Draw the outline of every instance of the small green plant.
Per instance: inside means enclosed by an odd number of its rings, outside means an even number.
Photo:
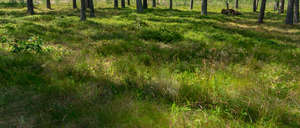
[[[183,36],[177,32],[176,31],[172,31],[164,27],[161,28],[157,30],[153,30],[153,28],[145,29],[144,30],[140,32],[139,37],[146,40],[152,40],[168,43],[176,41],[179,41],[183,39]]]
[[[34,36],[32,37],[26,41],[18,40],[17,40],[14,42],[10,42],[10,44],[12,47],[12,52],[17,53],[25,52],[26,54],[26,52],[33,53],[41,53],[42,51],[42,46],[43,42],[41,38],[37,36]]]

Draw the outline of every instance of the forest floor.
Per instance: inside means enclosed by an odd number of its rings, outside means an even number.
[[[96,17],[83,22],[79,21],[79,9],[73,9],[67,6],[53,6],[54,10],[48,10],[38,6],[35,10],[36,14],[32,16],[26,14],[26,7],[17,6],[13,7],[1,3],[0,11],[0,127],[113,127],[117,128],[128,127],[156,128],[167,127],[267,127],[271,128],[280,127],[300,127],[300,25],[289,26],[284,24],[284,16],[268,11],[266,15],[264,24],[256,24],[257,14],[243,9],[241,16],[227,16],[220,14],[221,7],[210,11],[208,16],[201,16],[199,11],[155,8],[147,10],[139,15],[133,7],[123,9],[101,8],[96,8]]]

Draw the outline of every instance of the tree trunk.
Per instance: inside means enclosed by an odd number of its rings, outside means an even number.
[[[114,8],[118,8],[118,0],[114,0]]]
[[[288,3],[287,13],[285,23],[288,24],[292,25],[293,23],[294,9],[294,0],[289,0]]]
[[[226,7],[228,11],[229,8],[229,0],[226,0]]]
[[[49,9],[51,9],[51,4],[50,0],[47,0],[46,3],[46,7]]]
[[[28,8],[27,12],[31,15],[35,14],[34,13],[34,11],[33,0],[27,0],[27,10]]]
[[[279,0],[276,0],[275,3],[274,7],[274,11],[278,11],[279,9],[279,3],[280,5]]]
[[[173,0],[170,0],[169,7],[171,10],[173,7]]]
[[[81,0],[81,6],[80,15],[80,19],[81,21],[85,21],[86,19],[86,4],[85,6],[86,2],[85,1],[87,0]]]
[[[192,11],[193,7],[194,0],[191,0],[190,3],[190,8]]]
[[[95,17],[94,5],[93,0],[89,0],[90,10],[90,17]]]
[[[86,8],[90,8],[90,0],[85,0],[86,4],[85,2]]]
[[[148,7],[148,1],[147,0],[143,0],[143,9],[147,9]]]
[[[263,21],[265,13],[266,4],[266,0],[262,0],[261,5],[260,12],[259,16],[258,23],[263,23]]]
[[[281,0],[280,11],[280,13],[284,13],[284,10],[285,0]]]
[[[127,0],[128,5],[130,5],[130,0]]]
[[[142,1],[140,0],[136,0],[136,4],[137,12],[139,13],[143,12],[142,3]]]
[[[253,12],[256,12],[257,8],[256,4],[256,0],[254,0],[253,3]]]
[[[77,5],[76,0],[73,0],[73,9],[77,8]]]
[[[294,14],[294,23],[298,23],[299,21],[299,0],[295,0]]]
[[[152,0],[152,7],[155,8],[156,6],[156,0]]]
[[[124,8],[125,8],[125,0],[121,0],[121,7]]]
[[[235,0],[235,8],[238,9],[239,7],[239,1],[237,0]]]
[[[201,15],[207,15],[207,0],[202,0],[202,6],[201,11]]]

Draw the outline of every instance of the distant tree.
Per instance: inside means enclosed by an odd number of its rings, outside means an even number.
[[[173,7],[173,0],[168,0],[170,1],[169,4],[169,8],[172,9]]]
[[[256,12],[257,8],[256,4],[257,0],[253,0],[253,12]]]
[[[76,0],[73,0],[73,9],[77,8],[77,5]]]
[[[148,1],[147,0],[143,0],[143,9],[147,9],[148,7]]]
[[[121,0],[121,7],[124,8],[125,8],[125,0]]]
[[[280,6],[279,0],[275,0],[274,11],[278,11],[279,9],[279,4]]]
[[[34,14],[34,9],[33,0],[27,0],[27,12],[32,15]]]
[[[136,0],[136,4],[137,12],[139,13],[143,12],[143,6],[142,8],[143,4],[142,6],[142,1],[140,0]]]
[[[48,0],[46,2],[46,7],[49,9],[51,9],[51,2],[52,1]]]
[[[156,6],[156,0],[152,0],[152,7],[155,8]]]
[[[235,7],[236,9],[239,8],[239,1],[237,0],[235,0]]]
[[[190,8],[192,11],[193,7],[194,0],[191,0],[190,3]]]
[[[299,0],[295,0],[294,14],[294,22],[297,23],[299,22]]]
[[[229,8],[229,0],[227,0],[225,1],[226,7],[227,11]]]
[[[292,25],[293,24],[294,12],[294,4],[295,0],[288,0],[288,5],[286,18],[285,23],[288,24]]]
[[[114,0],[114,8],[118,8],[118,0]]]
[[[130,0],[127,0],[128,5],[130,5]]]
[[[285,1],[286,0],[281,0],[280,5],[280,13],[284,13]]]
[[[86,19],[86,9],[85,0],[81,0],[81,6],[80,15],[80,19],[81,21],[85,21]]]
[[[263,23],[263,21],[265,13],[266,4],[266,0],[262,0],[261,5],[259,17],[258,19],[258,23]]]
[[[207,15],[207,0],[202,0],[202,6],[201,11],[201,15]]]
[[[86,4],[85,2],[86,8],[90,8],[90,0],[85,0]]]
[[[93,0],[89,0],[90,12],[90,17],[95,17],[94,5]]]

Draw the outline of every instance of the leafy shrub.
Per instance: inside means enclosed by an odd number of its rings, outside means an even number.
[[[23,52],[36,53],[40,53],[42,52],[42,48],[43,40],[42,42],[41,38],[37,37],[33,36],[35,37],[32,37],[28,40],[27,41],[17,40],[14,42],[10,42],[10,44],[12,47],[12,52],[17,53]]]
[[[175,41],[178,41],[183,39],[183,36],[177,32],[173,31],[171,31],[163,27],[158,30],[154,30],[151,28],[144,29],[139,33],[139,37],[146,40],[152,40],[168,43]]]

